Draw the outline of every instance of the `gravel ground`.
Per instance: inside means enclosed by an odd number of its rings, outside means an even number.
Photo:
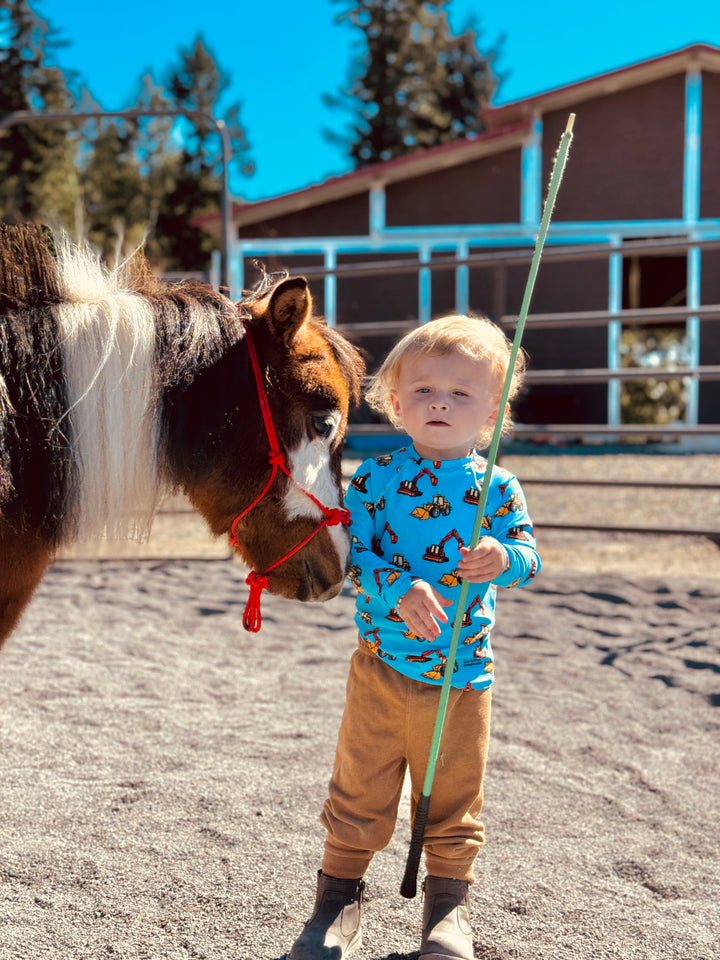
[[[295,604],[266,596],[261,634],[246,634],[240,623],[247,592],[241,564],[221,561],[227,547],[207,535],[201,522],[176,499],[160,517],[147,546],[105,547],[105,559],[66,560],[53,566],[0,659],[0,960],[282,960],[310,911],[323,834],[319,821],[342,708],[349,656],[356,643],[351,589],[326,604]],[[541,576],[524,590],[504,592],[498,607],[493,729],[484,814],[488,838],[472,893],[474,943],[477,960],[717,960],[720,940],[720,790],[717,767],[720,582],[720,547],[705,537],[543,531],[543,519],[631,514],[635,522],[661,526],[682,516],[717,526],[718,495],[643,491],[641,480],[718,479],[715,457],[555,455],[508,457],[503,462],[525,480],[558,476],[598,478],[597,488],[526,485],[545,563]],[[365,944],[357,960],[417,960],[422,903],[399,896],[410,831],[408,800],[403,799],[395,836],[368,871]],[[637,481],[631,488],[607,488],[610,476]]]
[[[330,773],[349,659],[356,641],[351,590],[323,605],[265,599],[261,634],[245,634],[240,618],[247,591],[239,564],[196,562],[92,562],[56,564],[0,657],[0,960],[282,960],[311,910],[323,836],[319,815]],[[477,960],[716,960],[720,933],[720,789],[717,766],[720,589],[716,580],[547,574],[500,599],[495,643],[497,668],[484,818],[488,835],[472,891],[473,936]],[[368,870],[364,944],[357,960],[417,960],[422,902],[399,896],[410,833],[409,807],[404,799],[394,837]]]

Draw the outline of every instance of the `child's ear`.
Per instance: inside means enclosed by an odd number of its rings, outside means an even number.
[[[499,407],[492,412],[488,418],[488,423],[495,424],[497,420],[499,411]],[[509,401],[506,405],[503,417],[510,412],[510,406]]]

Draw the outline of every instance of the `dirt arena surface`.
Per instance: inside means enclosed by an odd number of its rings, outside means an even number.
[[[248,635],[242,627],[246,572],[191,514],[166,512],[159,517],[150,544],[103,547],[104,559],[64,559],[51,569],[17,631],[0,653],[0,960],[185,960],[281,960],[310,913],[323,836],[318,819],[331,767],[349,657],[356,643],[351,587],[327,604],[301,605],[264,596],[262,632]],[[497,677],[485,813],[488,838],[471,895],[477,960],[717,960],[720,941],[720,796],[717,755],[720,714],[720,546],[704,537],[542,532],[542,521],[576,508],[608,517],[632,510],[637,523],[720,526],[718,494],[643,490],[639,481],[661,476],[717,483],[717,457],[585,457],[563,455],[504,459],[520,477],[597,476],[598,488],[526,487],[546,567],[530,588],[500,594],[495,638]],[[395,836],[368,871],[364,945],[358,960],[413,960],[419,949],[421,898],[406,902],[399,893],[410,833],[409,806],[404,799]],[[602,485],[612,475],[639,482],[612,492]]]

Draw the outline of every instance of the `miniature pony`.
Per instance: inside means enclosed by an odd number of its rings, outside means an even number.
[[[300,600],[325,600],[340,591],[349,554],[347,531],[329,515],[341,502],[340,457],[349,409],[358,398],[364,364],[358,352],[323,321],[313,317],[310,292],[304,277],[268,282],[237,304],[203,283],[164,284],[150,274],[142,257],[111,271],[86,247],[54,239],[36,226],[0,227],[0,644],[10,634],[60,546],[98,537],[146,539],[163,494],[181,489],[217,536],[232,533],[231,542],[247,564],[266,573],[264,583],[272,593]],[[280,450],[270,451],[267,425],[260,412],[264,392]],[[306,544],[278,565],[277,560],[307,538]],[[258,360],[257,380],[251,369],[251,346]]]

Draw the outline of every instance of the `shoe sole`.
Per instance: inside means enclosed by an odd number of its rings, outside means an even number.
[[[355,939],[350,942],[342,955],[342,958],[350,956],[358,951],[362,946],[362,934],[359,932]],[[287,956],[289,960],[293,960],[292,951]]]
[[[423,953],[418,956],[418,960],[458,960],[458,958],[448,954],[428,953]]]

